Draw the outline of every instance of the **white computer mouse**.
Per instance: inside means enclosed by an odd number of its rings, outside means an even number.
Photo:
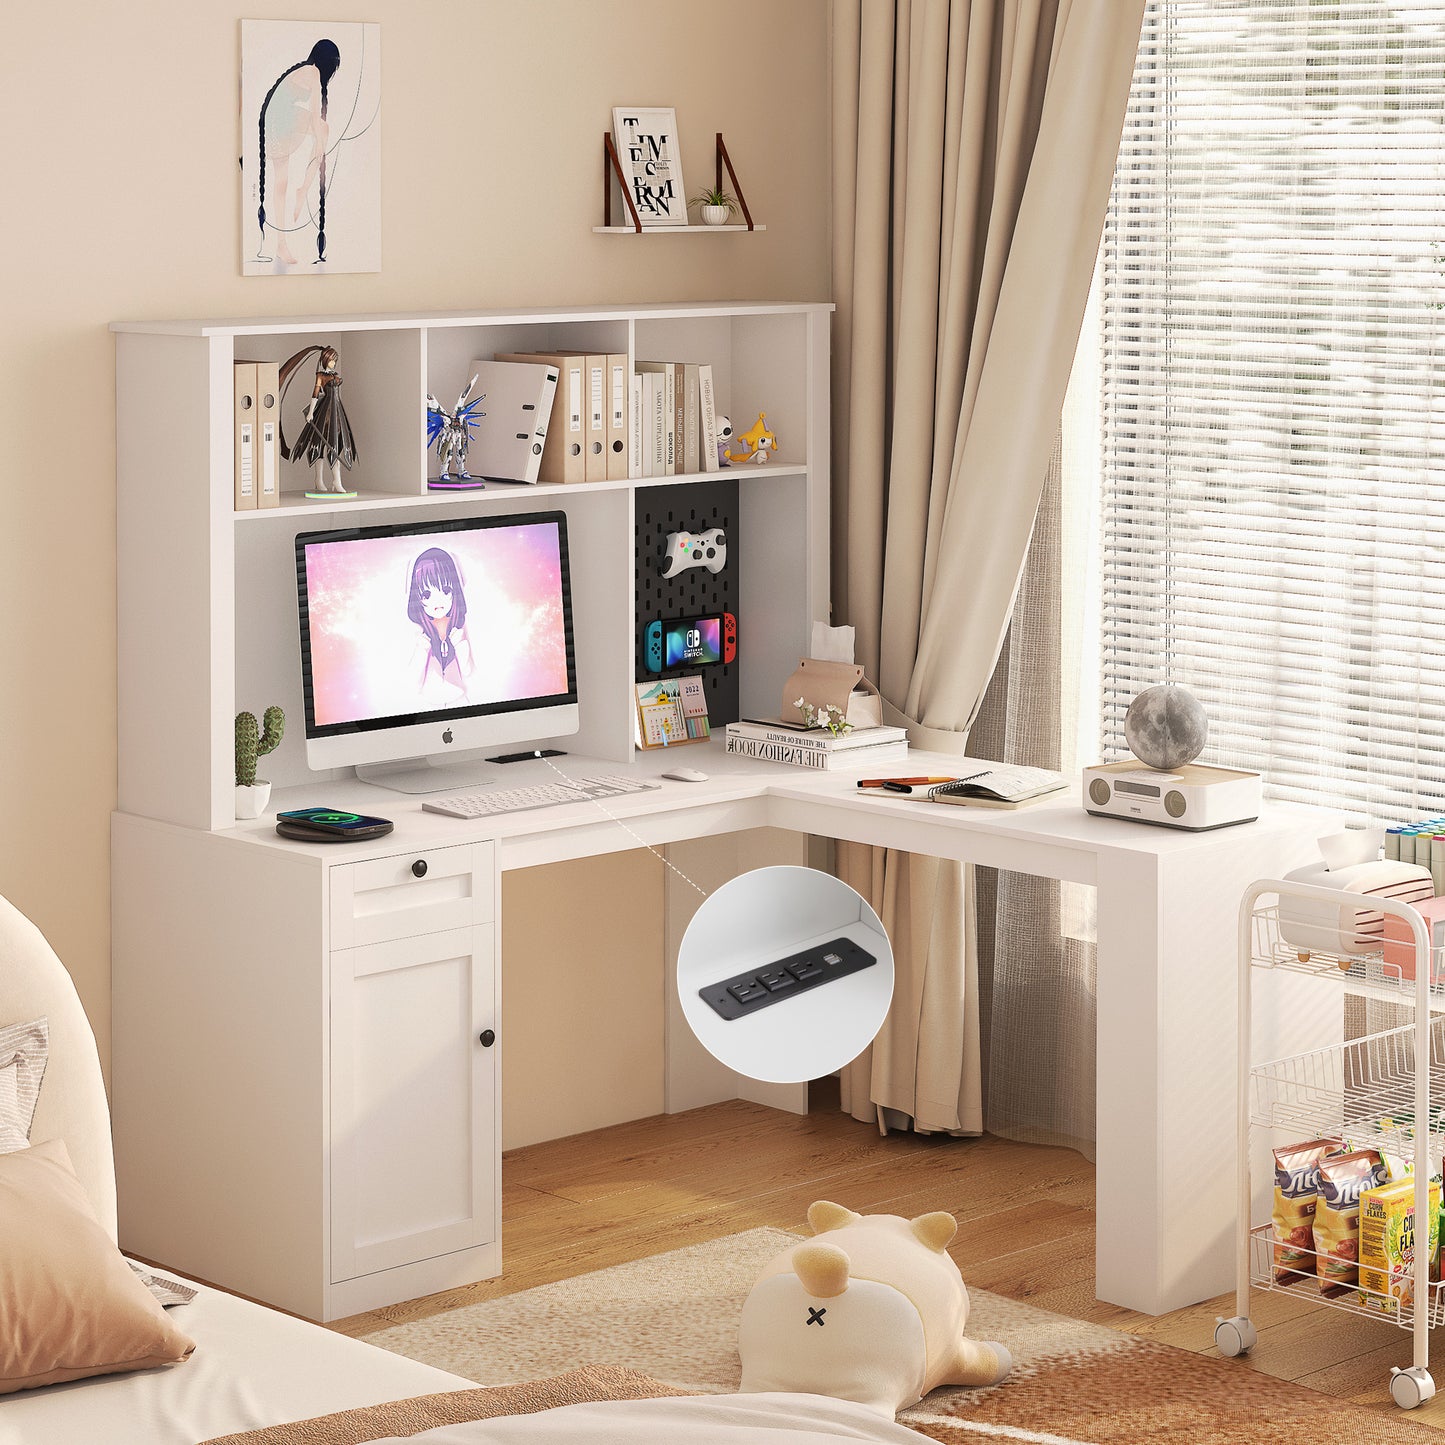
[[[708,780],[709,775],[693,768],[682,767],[666,771],[662,774],[663,778],[680,781],[698,783]]]

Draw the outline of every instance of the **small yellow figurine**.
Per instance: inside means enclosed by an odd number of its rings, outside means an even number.
[[[760,412],[756,424],[738,436],[738,440],[745,449],[741,452],[727,451],[727,460],[731,463],[751,462],[762,464],[768,463],[771,454],[778,449],[778,436],[766,427],[766,414]]]

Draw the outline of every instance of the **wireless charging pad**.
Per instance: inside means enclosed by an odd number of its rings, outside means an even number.
[[[278,835],[298,841],[342,843],[376,838],[393,832],[394,824],[391,820],[357,814],[343,810],[316,808],[277,815],[276,830]]]

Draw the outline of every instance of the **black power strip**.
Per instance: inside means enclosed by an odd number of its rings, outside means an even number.
[[[699,989],[699,996],[725,1020],[738,1019],[837,979],[857,973],[876,964],[877,958],[850,939],[840,937],[753,970]]]

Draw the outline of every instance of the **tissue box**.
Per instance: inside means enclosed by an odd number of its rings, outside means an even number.
[[[1348,954],[1380,953],[1384,942],[1384,915],[1363,899],[1360,907],[1336,907],[1300,899],[1281,897],[1279,911],[1280,934],[1285,941],[1303,953],[1315,951]],[[1286,873],[1287,880],[1364,894],[1390,897],[1417,907],[1435,896],[1430,869],[1394,860],[1373,860],[1331,870],[1323,862]]]
[[[844,714],[846,721],[856,729],[880,726],[882,722],[881,701],[876,688],[865,678],[863,667],[852,663],[807,658],[801,660],[784,688],[779,716],[786,722],[801,724],[804,718],[795,703],[800,697],[819,710],[829,705],[837,706]]]
[[[1400,967],[1402,978],[1413,981],[1416,976],[1416,952],[1413,934],[1404,919],[1388,914],[1384,916],[1384,936],[1383,959],[1385,964]],[[1435,897],[1413,904],[1424,920],[1432,943],[1431,984],[1445,982],[1445,971],[1438,950],[1445,946],[1445,897]]]

